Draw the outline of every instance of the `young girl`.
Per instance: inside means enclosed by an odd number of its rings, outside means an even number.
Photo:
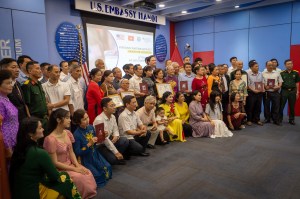
[[[217,91],[212,91],[210,95],[209,104],[206,105],[206,109],[205,111],[208,116],[209,119],[213,121],[215,125],[215,129],[214,133],[216,137],[229,137],[233,136],[232,132],[228,130],[228,129],[224,122],[223,121],[223,117],[222,110],[223,112],[221,101],[221,93],[220,93]]]
[[[78,127],[74,133],[75,142],[73,145],[76,156],[80,157],[82,165],[83,165],[87,168],[92,172],[95,179],[98,187],[104,187],[110,178],[111,180],[112,172],[111,165],[104,159],[96,148],[97,137],[96,136],[94,127],[91,125],[89,125],[89,118],[84,109],[79,109],[74,112],[73,121]]]
[[[168,142],[164,140],[163,132],[165,131],[170,135],[171,135],[173,139],[179,138],[178,137],[178,136],[172,133],[172,131],[167,127],[168,125],[168,120],[166,116],[165,115],[165,111],[162,107],[158,107],[156,110],[156,121],[158,125],[157,129],[158,129],[160,137],[164,145],[165,144]]]
[[[72,143],[74,142],[74,138],[71,132],[65,129],[70,127],[70,113],[64,109],[60,108],[51,113],[48,124],[48,132],[51,132],[50,135],[45,138],[44,143],[44,148],[49,154],[55,166],[61,171],[65,171],[69,174],[83,199],[95,197],[97,193],[96,190],[96,183],[94,178],[91,172],[86,168],[80,164],[77,160],[73,150]]]

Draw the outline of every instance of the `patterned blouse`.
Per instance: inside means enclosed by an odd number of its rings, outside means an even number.
[[[239,84],[235,81],[237,80],[233,80],[230,82],[229,91],[229,95],[230,95],[235,92],[239,93],[241,97],[240,96],[240,101],[243,101],[244,100],[246,96],[248,96],[247,90],[247,86],[245,81],[242,80],[241,79]]]
[[[18,111],[16,107],[9,101],[8,97],[0,94],[0,115],[2,115],[3,119],[1,129],[0,131],[2,132],[5,146],[7,148],[11,148],[11,149],[15,146],[16,142],[16,137],[18,130],[19,125],[18,118]]]

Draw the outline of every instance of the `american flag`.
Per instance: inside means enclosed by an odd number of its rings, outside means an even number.
[[[88,66],[87,66],[85,54],[82,43],[82,37],[80,32],[78,30],[78,45],[76,51],[76,58],[79,62],[80,66],[81,64],[82,71],[82,75],[87,86],[88,86],[89,82],[88,74],[89,74]]]

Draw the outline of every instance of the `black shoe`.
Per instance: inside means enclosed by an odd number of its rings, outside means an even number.
[[[132,158],[128,155],[124,155],[124,160],[130,160]]]
[[[141,153],[138,155],[143,156],[149,156],[150,154],[146,152],[142,152],[144,153]]]
[[[117,165],[126,165],[126,161],[123,159],[119,160],[118,159]]]
[[[266,120],[268,119],[264,120],[264,123],[270,123],[270,120]]]
[[[150,144],[149,145],[148,143],[147,148],[151,149],[155,149],[156,147]]]
[[[280,122],[274,122],[275,125],[282,126],[282,123]]]
[[[292,120],[288,122],[292,125],[295,125],[295,121],[293,120]]]

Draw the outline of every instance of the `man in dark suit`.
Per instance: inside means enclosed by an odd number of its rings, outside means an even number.
[[[226,120],[227,116],[227,110],[229,102],[229,89],[230,79],[229,75],[226,74],[226,70],[224,66],[224,64],[220,64],[222,65],[218,65],[219,69],[219,74],[221,81],[221,87],[220,89],[222,93],[222,98],[223,116],[224,116],[223,119]]]
[[[16,60],[15,60],[11,58],[5,58],[1,60],[0,63],[1,70],[9,70],[12,74],[13,88],[12,93],[8,95],[8,97],[11,102],[18,110],[18,115],[19,121],[22,121],[24,118],[29,117],[29,112],[26,105],[24,101],[24,98],[20,83],[17,81],[16,80],[16,79],[19,75],[19,68],[17,63]]]
[[[130,79],[131,79],[134,74],[134,69],[133,71],[134,65],[130,63],[129,64],[125,64],[123,67],[123,70],[125,73],[126,74],[122,77],[129,80]]]

